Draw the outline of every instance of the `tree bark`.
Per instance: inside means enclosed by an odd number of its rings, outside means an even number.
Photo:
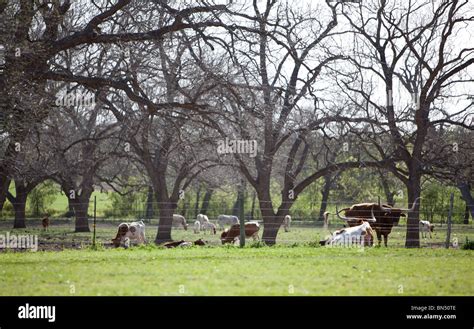
[[[468,208],[472,218],[474,219],[474,199],[471,194],[470,191],[471,188],[469,184],[464,182],[465,183],[462,183],[458,184],[458,188],[460,191],[462,195],[462,197],[466,204],[467,209]],[[469,215],[466,220],[466,218],[465,217],[464,224],[468,224],[469,222]]]
[[[172,223],[173,219],[172,219],[174,208],[170,202],[166,202],[164,203],[160,203],[159,212],[160,220],[159,218],[158,231],[155,240],[155,244],[161,244],[167,242],[172,241],[171,235]]]
[[[207,214],[210,202],[213,192],[213,190],[209,188],[207,188],[204,196],[200,213],[205,215]]]
[[[254,220],[255,211],[256,197],[256,193],[254,192],[252,197],[252,201],[250,217],[251,220]]]
[[[322,190],[321,191],[322,197],[319,215],[319,221],[323,221],[324,219],[324,212],[325,212],[327,208],[327,204],[329,197],[331,187],[332,183],[331,174],[328,174],[324,176],[324,185]]]
[[[90,194],[85,195],[77,196],[75,200],[71,200],[74,206],[75,218],[75,232],[90,232],[88,217],[88,212],[90,200]]]
[[[153,197],[154,197],[153,193],[153,189],[150,185],[148,188],[147,200],[146,205],[146,209],[145,218],[148,219],[152,219],[154,215],[153,204]]]
[[[11,179],[6,176],[6,173],[3,172],[2,168],[0,168],[0,215],[7,197],[7,192],[10,185]]]
[[[418,201],[414,211],[408,213],[406,237],[405,248],[420,248],[419,233],[419,215],[420,203]],[[420,197],[421,191],[421,173],[416,173],[410,177],[409,183],[407,187],[408,191],[408,208],[411,207],[416,198]]]
[[[16,229],[26,228],[26,206],[27,196],[28,194],[20,188],[19,190],[17,187],[16,192],[17,194],[14,201],[13,206],[15,214],[15,216],[13,228]]]

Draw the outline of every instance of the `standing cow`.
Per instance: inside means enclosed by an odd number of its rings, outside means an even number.
[[[183,230],[187,230],[188,225],[184,216],[177,214],[173,214],[173,226],[178,227],[176,226],[181,226],[185,229]]]
[[[377,237],[378,243],[380,246],[383,237],[385,247],[388,243],[388,236],[391,232],[393,226],[398,224],[401,216],[405,217],[404,212],[413,212],[420,198],[417,198],[410,209],[397,208],[387,205],[380,204],[380,199],[378,203],[362,203],[353,205],[349,208],[338,210],[336,204],[336,213],[339,218],[347,222],[350,227],[360,225],[364,221],[370,222],[371,227],[375,230]],[[374,222],[371,218],[371,212],[373,211],[376,221]],[[345,217],[339,214],[343,211],[345,212]]]
[[[234,243],[236,239],[240,237],[240,224],[235,224],[230,227],[230,229],[226,229],[221,235],[221,240],[222,244],[229,243]],[[255,240],[259,239],[258,234],[260,227],[259,223],[257,222],[248,222],[244,224],[245,236],[247,237],[251,237]]]
[[[232,225],[239,224],[239,219],[237,216],[227,215],[219,215],[217,220],[219,228],[219,229],[224,230],[226,224],[227,225]]]

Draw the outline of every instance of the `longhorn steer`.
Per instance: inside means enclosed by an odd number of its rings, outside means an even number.
[[[350,208],[346,208],[339,211],[336,204],[337,216],[348,223],[349,227],[360,225],[363,221],[370,222],[371,227],[375,230],[377,237],[378,243],[380,246],[383,237],[385,247],[388,243],[388,237],[394,225],[398,225],[401,216],[405,217],[404,212],[409,212],[414,211],[416,205],[420,198],[417,198],[410,209],[397,208],[387,205],[380,204],[380,199],[378,203],[364,203],[352,205]],[[346,213],[344,217],[339,214],[343,211]],[[371,212],[373,212],[375,220],[372,219]]]

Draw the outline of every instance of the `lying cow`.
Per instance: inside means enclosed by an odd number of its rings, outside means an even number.
[[[372,229],[370,225],[367,221],[363,221],[362,224],[355,226],[336,231],[327,239],[319,242],[322,245],[349,245],[372,246],[375,233]],[[376,219],[373,216],[373,211],[372,214],[372,219]]]
[[[236,239],[240,237],[240,224],[234,224],[228,229],[224,230],[221,235],[221,240],[222,244],[229,243],[234,243]],[[255,240],[259,239],[258,234],[260,227],[259,223],[257,222],[247,222],[249,223],[245,223],[244,227],[245,231],[245,236],[253,238]]]
[[[283,222],[284,231],[286,232],[290,232],[289,231],[291,225],[291,222],[292,220],[290,215],[286,215]]]
[[[424,220],[420,220],[419,225],[420,223],[420,229],[422,236],[422,237],[426,237],[426,234],[429,233],[431,239],[432,237],[432,233],[434,230],[434,225],[432,224],[428,221]]]
[[[205,243],[202,239],[199,239],[193,242],[182,240],[176,241],[172,241],[164,243],[163,246],[167,248],[184,247],[188,247],[194,245],[202,246],[206,245],[206,241]]]
[[[227,215],[219,215],[218,218],[217,222],[218,222],[219,229],[223,230],[225,225],[233,225],[238,224],[240,223],[238,218],[237,216]]]
[[[121,223],[118,227],[118,231],[116,237],[112,240],[114,247],[118,247],[128,241],[135,240],[139,244],[146,242],[145,235],[145,225],[142,220],[138,222],[126,223]]]
[[[183,230],[187,230],[188,225],[184,216],[177,214],[173,214],[173,226],[177,227],[179,226],[181,226],[185,229]]]

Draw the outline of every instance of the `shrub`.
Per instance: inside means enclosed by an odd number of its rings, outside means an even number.
[[[474,250],[474,241],[469,240],[466,236],[466,242],[463,244],[462,249],[465,250]]]

